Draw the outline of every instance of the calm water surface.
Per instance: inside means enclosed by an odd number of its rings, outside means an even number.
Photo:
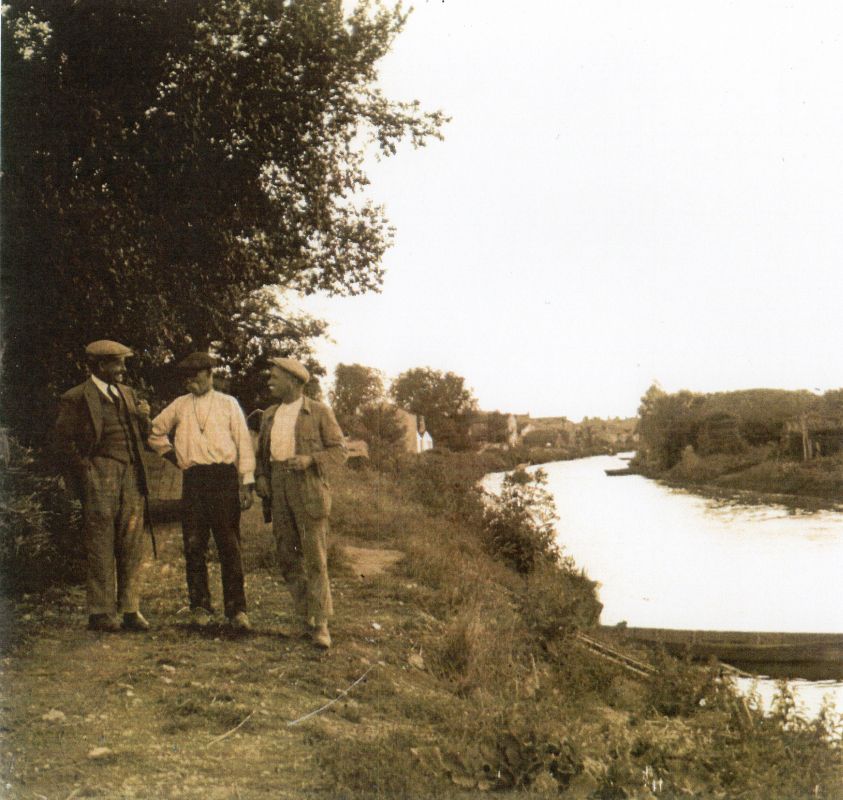
[[[607,477],[603,469],[623,467],[626,462],[614,457],[599,457],[544,465],[559,514],[559,543],[601,586],[600,594],[604,607],[602,623],[611,625],[625,619],[630,626],[722,630],[843,633],[843,594],[840,589],[843,566],[843,512],[793,512],[780,505],[742,505],[710,499],[666,487],[639,476]]]
[[[621,458],[605,456],[542,465],[557,506],[560,545],[599,585],[599,596],[604,606],[601,623],[611,625],[625,620],[629,626],[711,630],[843,633],[843,593],[840,589],[843,566],[843,511],[796,512],[777,505],[747,505],[710,499],[663,486],[639,476],[607,477],[603,470],[626,466]],[[812,682],[792,682],[809,709],[818,708],[823,695],[832,692],[838,712],[843,710],[843,683]],[[762,682],[758,686],[763,697],[769,697],[772,687]],[[499,478],[488,481],[491,489]]]

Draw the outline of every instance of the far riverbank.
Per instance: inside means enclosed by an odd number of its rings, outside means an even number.
[[[721,454],[703,457],[690,453],[670,469],[661,470],[636,463],[636,469],[643,475],[674,488],[682,488],[707,497],[751,505],[782,505],[795,510],[815,511],[820,510],[843,510],[843,456],[836,456],[801,462],[774,458],[765,448],[754,448],[744,453],[733,455]]]

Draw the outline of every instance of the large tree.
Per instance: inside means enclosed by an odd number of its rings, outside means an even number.
[[[471,414],[477,407],[477,403],[470,390],[466,387],[464,378],[452,372],[443,372],[429,368],[416,368],[403,372],[393,383],[390,392],[397,405],[413,413],[424,416],[426,425],[436,444],[459,450],[470,448],[468,432],[471,420]]]
[[[45,417],[48,398],[79,377],[81,345],[97,337],[120,338],[138,349],[135,373],[150,379],[152,365],[217,341],[223,349],[242,334],[242,304],[263,286],[353,294],[379,287],[382,257],[392,234],[382,209],[365,200],[363,160],[369,142],[389,156],[403,138],[419,145],[438,132],[443,116],[421,112],[416,103],[390,102],[377,87],[377,65],[406,21],[402,10],[361,3],[346,17],[340,0],[143,0],[20,0],[5,8],[3,19],[3,206],[4,416],[18,431]]]
[[[373,368],[358,364],[338,364],[335,369],[333,387],[329,395],[331,405],[343,430],[349,433],[354,432],[361,413],[364,408],[382,403],[385,398],[384,382],[381,373]]]

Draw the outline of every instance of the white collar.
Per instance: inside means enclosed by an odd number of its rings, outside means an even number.
[[[94,383],[100,391],[109,401],[113,402],[112,398],[109,394],[109,387],[115,384],[109,384],[105,382],[101,379],[92,373],[90,377]],[[115,385],[115,391],[118,391]]]

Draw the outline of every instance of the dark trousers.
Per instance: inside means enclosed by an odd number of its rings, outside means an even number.
[[[210,533],[213,534],[220,560],[225,614],[229,618],[246,609],[240,539],[240,511],[238,474],[235,465],[215,464],[190,467],[183,473],[182,510],[182,523],[187,583],[191,609],[202,608],[212,612],[206,556]]]

